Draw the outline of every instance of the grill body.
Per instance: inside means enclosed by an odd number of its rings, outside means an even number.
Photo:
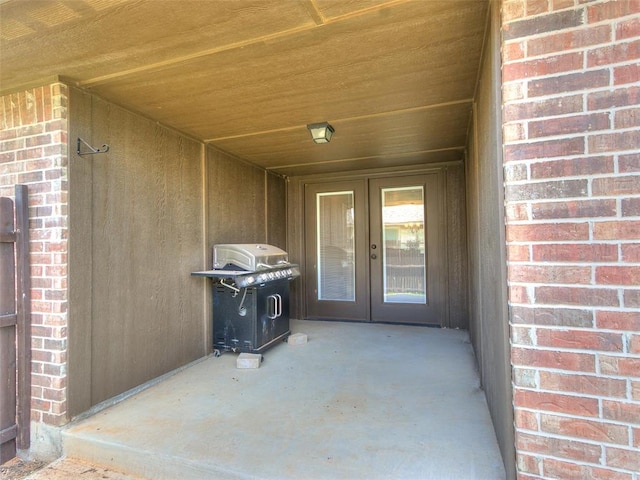
[[[274,345],[279,341],[285,340],[290,333],[289,322],[289,281],[285,279],[268,283],[263,286],[244,288],[236,292],[219,283],[213,283],[213,348],[218,351],[228,351],[252,353],[261,353]]]

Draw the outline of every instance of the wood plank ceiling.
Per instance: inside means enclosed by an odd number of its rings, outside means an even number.
[[[11,0],[0,3],[0,92],[9,93],[48,82],[56,76],[203,141],[237,157],[282,174],[291,175],[457,160],[463,156],[481,53],[488,1],[482,0]],[[305,125],[328,120],[336,131],[330,144],[313,145]]]

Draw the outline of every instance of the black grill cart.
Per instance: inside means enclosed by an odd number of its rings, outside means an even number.
[[[191,275],[212,278],[213,318],[213,342],[214,356],[224,351],[255,353],[262,353],[280,341],[286,339],[290,333],[289,322],[289,282],[299,275],[298,265],[288,263],[286,252],[269,245],[237,244],[214,245],[214,270],[195,272]]]

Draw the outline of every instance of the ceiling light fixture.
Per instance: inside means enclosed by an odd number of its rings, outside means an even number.
[[[311,134],[313,141],[318,144],[326,143],[330,142],[332,135],[335,131],[333,127],[327,122],[322,123],[308,124],[307,127]]]

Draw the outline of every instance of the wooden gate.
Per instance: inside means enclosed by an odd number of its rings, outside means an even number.
[[[28,201],[27,186],[20,185],[15,188],[15,203],[9,198],[0,197],[0,464],[15,457],[16,449],[28,449],[30,444],[31,353],[30,296],[30,283],[28,237]]]

